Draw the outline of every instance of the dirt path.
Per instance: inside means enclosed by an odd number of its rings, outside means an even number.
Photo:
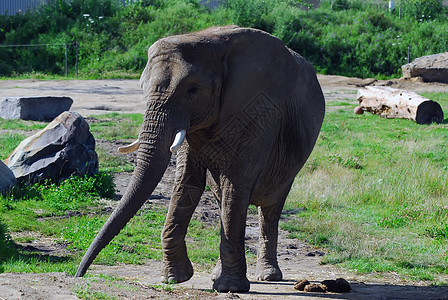
[[[320,265],[322,251],[298,240],[288,239],[286,232],[281,232],[279,240],[279,263],[284,275],[284,280],[280,282],[259,282],[254,279],[255,265],[253,260],[248,260],[248,275],[251,282],[251,292],[243,294],[218,294],[208,291],[212,287],[209,274],[200,270],[187,282],[171,287],[162,286],[159,281],[161,261],[149,261],[146,265],[92,266],[89,274],[110,275],[123,280],[112,281],[103,276],[93,276],[89,278],[74,278],[64,273],[32,274],[23,274],[7,273],[0,274],[0,299],[77,299],[75,291],[80,295],[84,292],[105,294],[114,296],[118,299],[147,299],[151,298],[172,299],[228,299],[270,299],[274,298],[295,299],[448,299],[448,288],[424,286],[424,282],[405,281],[394,274],[379,275],[373,274],[361,276],[333,266]],[[71,110],[79,112],[85,116],[110,112],[144,113],[145,103],[137,80],[38,81],[32,80],[19,80],[17,81],[0,81],[0,97],[47,95],[73,97],[74,103]],[[420,82],[399,80],[385,81],[364,80],[337,76],[326,76],[318,75],[327,101],[356,101],[356,93],[359,87],[367,84],[376,85],[386,85],[413,90],[417,92],[436,91],[448,91],[448,85],[438,84],[425,84]],[[305,278],[312,282],[317,282],[344,276],[350,283],[354,291],[346,294],[314,294],[296,291],[293,287],[295,281]],[[150,205],[167,205],[174,175],[175,164],[174,160],[167,170],[161,183],[150,200]],[[203,197],[195,216],[205,222],[216,222],[219,218],[218,209],[211,195],[206,193]],[[258,225],[255,215],[249,215],[246,231],[247,249],[255,252],[258,234]],[[55,255],[61,250],[44,239],[39,239],[30,246]],[[125,191],[130,173],[116,174],[118,197]],[[115,145],[106,143],[101,146],[114,151]]]

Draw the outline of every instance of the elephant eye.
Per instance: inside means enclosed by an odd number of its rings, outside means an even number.
[[[194,100],[198,97],[197,96],[199,90],[198,87],[191,87],[193,88],[188,89],[187,93],[188,97],[189,98],[193,100]]]

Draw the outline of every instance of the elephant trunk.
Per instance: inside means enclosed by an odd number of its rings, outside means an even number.
[[[137,164],[129,185],[120,202],[93,241],[83,258],[76,273],[75,277],[82,277],[85,273],[90,265],[99,253],[124,227],[129,220],[135,215],[151,194],[161,179],[167,167],[171,157],[170,146],[174,138],[176,128],[165,128],[173,126],[165,126],[167,123],[167,113],[146,112],[145,118],[140,136],[140,141],[139,150],[137,158]]]

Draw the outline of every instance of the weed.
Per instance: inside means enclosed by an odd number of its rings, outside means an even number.
[[[435,239],[444,240],[448,239],[448,225],[444,224],[441,224],[437,226],[435,225],[433,225],[425,229],[425,234],[430,237]]]
[[[329,161],[337,163],[345,167],[356,169],[362,169],[363,167],[361,161],[359,157],[351,157],[345,158],[340,154],[329,155]]]
[[[101,291],[94,291],[90,286],[88,283],[81,285],[76,283],[75,288],[75,293],[80,299],[91,300],[106,300],[119,299],[106,293]]]

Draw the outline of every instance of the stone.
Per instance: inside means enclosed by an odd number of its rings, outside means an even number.
[[[18,119],[40,121],[51,121],[63,112],[69,110],[73,102],[71,98],[67,97],[37,96],[32,97],[3,97],[0,103],[0,118],[7,119]]]
[[[48,179],[54,182],[59,182],[73,175],[80,176],[90,176],[98,173],[98,159],[95,149],[95,139],[89,130],[89,126],[82,116],[75,112],[64,112],[51,122],[45,128],[33,135],[23,140],[10,156],[7,161],[8,167],[11,169],[18,181],[23,182],[39,182]]]
[[[0,194],[8,192],[10,188],[14,186],[16,183],[16,178],[11,170],[0,160]]]
[[[408,78],[421,77],[423,81],[428,82],[435,82],[448,83],[448,51],[443,53],[435,54],[421,57],[416,59],[410,63],[402,66],[403,77]]]

